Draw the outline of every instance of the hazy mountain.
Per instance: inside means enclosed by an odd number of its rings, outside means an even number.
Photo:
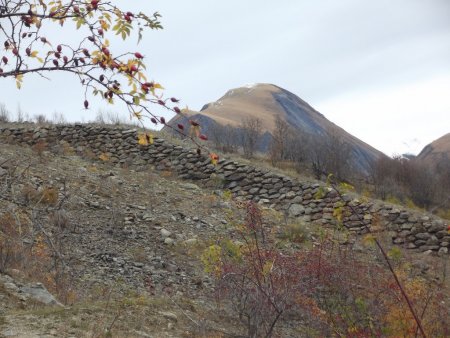
[[[270,84],[254,84],[230,90],[217,101],[204,105],[200,112],[186,112],[187,118],[177,116],[168,123],[188,123],[187,119],[194,119],[202,125],[202,132],[207,134],[212,125],[219,124],[223,126],[228,125],[239,129],[244,119],[253,117],[261,119],[262,129],[265,134],[261,150],[266,151],[271,135],[275,125],[275,120],[277,116],[286,122],[296,132],[319,136],[325,138],[330,137],[331,133],[335,134],[349,145],[349,155],[352,159],[352,168],[367,175],[373,162],[384,154],[350,134],[327,119],[320,113],[296,95],[280,87]]]

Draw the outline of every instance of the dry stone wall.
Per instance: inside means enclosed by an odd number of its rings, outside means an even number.
[[[322,184],[297,180],[259,168],[229,160],[221,159],[217,165],[213,165],[207,156],[197,154],[195,150],[169,143],[163,139],[155,138],[153,144],[144,146],[138,144],[137,130],[106,126],[102,126],[76,124],[74,125],[59,125],[43,127],[32,125],[25,126],[7,125],[0,126],[0,142],[15,143],[32,146],[38,143],[45,143],[48,148],[56,151],[69,147],[80,155],[95,158],[101,157],[118,166],[131,166],[143,170],[151,166],[158,170],[168,170],[174,172],[182,179],[201,181],[206,185],[228,189],[236,196],[246,200],[250,200],[282,210],[291,217],[298,218],[306,222],[317,222],[326,225],[341,223],[350,231],[360,234],[379,231],[390,231],[394,243],[422,251],[435,251],[442,255],[448,253],[450,246],[450,235],[445,221],[430,215],[373,200],[364,200],[350,194],[339,196],[337,192]]]

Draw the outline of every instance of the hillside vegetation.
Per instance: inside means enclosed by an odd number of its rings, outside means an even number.
[[[38,143],[32,147],[2,144],[0,152],[1,197],[0,202],[0,296],[4,305],[0,312],[0,333],[12,337],[54,336],[59,337],[256,337],[276,333],[284,337],[380,334],[393,337],[416,332],[418,328],[371,236],[360,237],[335,225],[301,221],[267,207],[254,208],[250,204],[234,200],[229,191],[216,187],[203,187],[177,178],[175,172],[164,167],[113,165],[107,157],[97,157],[86,151],[82,157],[75,155],[78,151],[64,142],[57,148]],[[405,250],[392,244],[388,233],[379,233],[374,236],[384,245],[394,268],[421,319],[425,331],[431,336],[447,336],[445,319],[450,295],[444,273],[449,258]],[[250,286],[255,280],[262,293],[253,294]],[[235,280],[227,277],[231,271],[245,278]],[[241,303],[244,289],[251,297],[247,303]],[[275,305],[268,305],[265,294],[271,294]],[[341,217],[337,208],[335,218]],[[254,251],[256,243],[261,251]],[[55,298],[45,293],[46,288]]]

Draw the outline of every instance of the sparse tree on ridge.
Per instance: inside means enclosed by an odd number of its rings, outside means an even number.
[[[244,154],[244,156],[248,158],[252,158],[258,147],[258,143],[261,137],[262,133],[262,121],[258,118],[247,117],[249,118],[244,119],[240,126],[241,136],[241,142]]]

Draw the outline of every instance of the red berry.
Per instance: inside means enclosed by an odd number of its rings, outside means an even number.
[[[68,62],[68,57],[67,56],[63,56],[64,65],[65,64],[69,63]]]
[[[151,121],[152,123],[157,124],[157,120],[153,117],[152,116]]]
[[[42,37],[40,38],[41,42],[46,43],[47,41],[45,37]]]
[[[206,141],[207,140],[208,140],[207,136],[203,134],[201,134],[200,133],[199,138]]]
[[[100,36],[103,36],[104,32],[103,29],[99,28],[97,31]]]
[[[167,123],[166,122],[164,117],[160,117],[160,122],[163,124]]]
[[[31,54],[31,50],[28,46],[28,48],[26,48],[26,52],[27,56],[30,56]]]
[[[100,75],[99,79],[102,83],[103,82],[105,78],[103,74],[101,75]]]
[[[86,101],[85,99],[84,104],[85,109],[88,109],[89,105],[89,103],[87,99]]]
[[[182,124],[178,124],[177,126],[180,130],[184,130],[184,126]]]
[[[60,45],[57,46],[57,51],[60,52],[62,51],[62,46]]]
[[[8,58],[5,56],[3,56],[2,59],[3,63],[6,64],[8,63]]]
[[[92,42],[95,42],[95,38],[92,36],[88,36],[88,40]]]
[[[87,49],[83,49],[82,51],[86,57],[89,57],[90,55],[88,50]]]
[[[73,7],[73,11],[78,14],[79,12],[80,14],[80,10],[78,6],[76,5],[74,6]]]
[[[171,100],[171,102],[178,103],[179,101],[179,100],[173,97],[169,100]]]
[[[158,104],[165,106],[165,102],[162,100],[158,100]]]
[[[143,59],[144,57],[141,53],[137,52],[134,54],[137,59]]]
[[[197,121],[189,120],[190,124],[195,127],[200,125],[198,124],[200,123],[195,122]]]
[[[181,113],[181,111],[179,107],[174,107],[173,109],[176,113],[180,114],[178,113]]]
[[[55,57],[59,59],[61,56],[62,55],[58,52],[55,52]]]
[[[53,63],[55,66],[56,67],[60,66],[59,65],[58,61],[59,60],[55,59],[54,58]]]
[[[12,52],[16,57],[18,54],[18,49],[17,48],[13,48]]]

